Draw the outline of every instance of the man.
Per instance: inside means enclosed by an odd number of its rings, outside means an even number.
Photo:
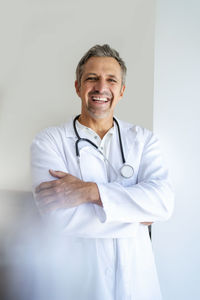
[[[68,299],[121,300],[131,299],[138,300],[160,300],[161,298],[147,225],[153,222],[166,220],[170,217],[173,207],[173,194],[168,177],[168,173],[162,162],[157,139],[149,130],[120,121],[114,121],[113,117],[115,107],[124,94],[125,84],[126,67],[118,52],[106,45],[96,45],[85,54],[77,66],[75,86],[77,95],[81,98],[81,115],[64,126],[46,129],[37,136],[32,145],[32,160],[33,186],[35,190],[36,201],[42,214],[52,216],[60,222],[64,233],[68,240],[67,245],[67,250],[72,261],[79,257],[79,263],[72,281]]]

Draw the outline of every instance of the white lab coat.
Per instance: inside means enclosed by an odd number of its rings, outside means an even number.
[[[77,207],[58,211],[54,213],[54,217],[59,221],[67,240],[66,245],[66,257],[70,258],[67,272],[71,275],[66,275],[68,287],[66,299],[75,300],[81,299],[88,300],[160,300],[161,298],[152,249],[147,226],[140,224],[140,222],[150,221],[154,222],[167,220],[171,215],[173,208],[173,194],[168,176],[168,172],[163,163],[159,148],[158,140],[149,130],[120,121],[119,122],[126,161],[134,167],[134,176],[129,179],[124,179],[119,175],[116,179],[116,174],[111,171],[109,183],[105,162],[101,154],[88,144],[80,143],[80,169],[78,165],[77,158],[75,154],[75,137],[72,120],[68,124],[58,127],[48,128],[37,135],[32,145],[32,166],[33,188],[42,182],[55,179],[49,175],[49,169],[60,170],[81,178],[81,173],[85,181],[92,181],[97,183],[103,207],[92,204],[83,204]],[[117,129],[115,125],[113,137],[111,142],[109,160],[112,165],[118,173],[122,163]]]

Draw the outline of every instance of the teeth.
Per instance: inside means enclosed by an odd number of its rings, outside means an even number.
[[[107,98],[93,97],[93,100],[102,101],[104,102],[107,101]]]

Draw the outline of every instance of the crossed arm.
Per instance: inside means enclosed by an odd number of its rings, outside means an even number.
[[[52,176],[56,178],[55,180],[44,182],[37,186],[35,190],[36,196],[36,200],[41,212],[46,213],[53,211],[60,208],[70,208],[78,206],[85,203],[91,203],[96,204],[100,206],[103,206],[97,185],[93,182],[85,182],[74,176],[68,173],[60,171],[49,170],[49,172]],[[141,224],[147,225],[151,225],[153,222],[141,222]]]
[[[33,141],[31,149],[32,157],[31,161],[32,169],[33,186],[39,209],[44,214],[58,211],[57,217],[63,221],[65,227],[69,230],[70,234],[73,232],[84,234],[90,231],[91,235],[98,236],[99,232],[103,236],[114,236],[120,231],[120,236],[132,236],[132,229],[134,232],[136,223],[149,224],[156,221],[164,221],[169,218],[173,210],[173,203],[174,197],[173,192],[166,167],[163,163],[159,148],[158,140],[152,135],[147,132],[148,136],[144,138],[144,144],[141,140],[137,145],[137,151],[142,151],[139,169],[137,175],[137,183],[126,186],[117,182],[101,183],[97,183],[89,181],[85,182],[74,176],[68,173],[69,167],[65,160],[65,153],[57,149],[63,149],[63,143],[60,137],[60,133],[52,129],[43,132]],[[71,151],[68,152],[68,159],[70,160]],[[50,166],[52,169],[60,171],[49,170]],[[100,226],[102,222],[106,226]],[[124,224],[119,228],[117,225]],[[97,205],[89,205],[92,203]]]

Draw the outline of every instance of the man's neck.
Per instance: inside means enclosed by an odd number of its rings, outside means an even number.
[[[102,139],[106,133],[107,133],[109,129],[113,127],[113,117],[106,118],[102,119],[98,119],[90,118],[85,117],[81,114],[78,120],[81,124],[90,128],[96,132],[100,137]]]

